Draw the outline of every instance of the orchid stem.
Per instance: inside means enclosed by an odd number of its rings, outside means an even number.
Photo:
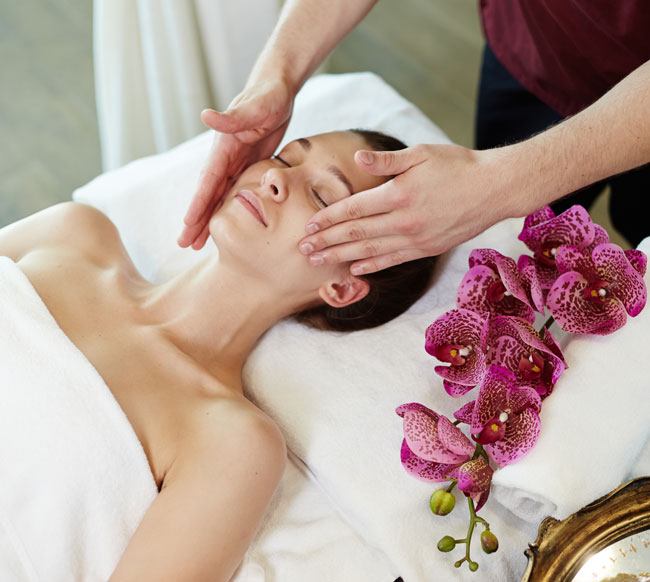
[[[465,556],[453,564],[457,568],[461,566],[463,562],[467,561],[469,565],[473,564],[470,554],[470,544],[472,537],[474,528],[477,522],[479,522],[487,529],[489,529],[489,523],[485,520],[477,516],[475,511],[473,499],[468,496],[468,504],[470,515],[470,521],[466,538],[457,540],[454,541],[457,543],[465,543],[466,547]],[[472,567],[477,569],[477,565]]]
[[[451,493],[451,492],[457,483],[457,481],[455,480],[451,482],[451,483],[448,487],[446,491],[449,493]]]
[[[543,328],[548,330],[554,322],[555,321],[553,317],[551,315],[546,321],[543,326]]]

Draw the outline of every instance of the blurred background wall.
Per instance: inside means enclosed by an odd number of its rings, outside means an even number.
[[[102,171],[93,71],[93,0],[0,0],[0,189],[0,227],[57,202],[69,200],[73,189],[87,182]],[[472,147],[475,99],[483,39],[475,0],[380,0],[365,20],[333,52],[327,63],[327,72],[341,72],[371,70],[382,76],[402,94],[417,105],[457,143]],[[603,198],[594,211],[597,220],[607,228]],[[203,29],[209,29],[210,23],[202,23]]]

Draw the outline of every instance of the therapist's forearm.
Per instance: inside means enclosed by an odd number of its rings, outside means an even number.
[[[248,84],[253,84],[269,78],[281,78],[295,95],[309,77],[325,59],[343,37],[349,33],[365,16],[372,8],[377,0],[286,0],[275,28],[257,60],[249,77]]]
[[[650,162],[650,61],[638,68],[592,105],[571,118],[523,142],[495,150],[506,183],[502,187],[513,193],[513,216],[522,216],[565,195],[603,179],[629,170]]]

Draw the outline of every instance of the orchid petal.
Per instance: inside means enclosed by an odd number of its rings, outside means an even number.
[[[446,392],[451,396],[455,398],[463,396],[474,388],[475,388],[476,384],[470,384],[468,385],[456,383],[446,379],[443,379],[443,386]],[[449,369],[445,367],[441,366],[434,369],[438,374],[443,375],[444,371]]]
[[[501,412],[507,408],[507,391],[514,381],[515,377],[513,373],[503,367],[495,366],[491,366],[487,372],[485,380],[480,388],[475,407],[472,415],[470,431],[474,434],[480,433],[486,424],[495,417],[498,417]]]
[[[467,455],[458,454],[448,450],[439,437],[438,426],[439,415],[423,406],[425,410],[413,408],[403,411],[404,427],[404,437],[410,449],[419,457],[424,460],[439,463],[458,463],[467,459]]]
[[[560,274],[571,271],[575,271],[580,273],[588,280],[594,280],[599,278],[591,253],[587,253],[585,249],[574,245],[561,245],[558,249],[556,256],[556,266]]]
[[[584,297],[584,293],[590,283],[579,273],[570,271],[563,274],[558,278],[550,290],[547,299],[547,306],[556,322],[563,330],[573,333],[605,335],[612,333],[624,325],[626,321],[626,310],[622,303],[614,298],[608,298],[601,303],[588,302]]]
[[[535,389],[528,387],[516,387],[510,389],[507,396],[508,406],[512,411],[516,415],[523,413],[524,410],[529,408],[538,413],[541,411],[542,405],[542,399]]]
[[[544,206],[538,210],[528,215],[525,219],[523,228],[527,229],[542,223],[550,220],[555,217],[555,213],[550,206]]]
[[[438,435],[441,442],[444,447],[451,452],[464,458],[469,458],[474,452],[475,448],[471,442],[460,429],[444,416],[440,416],[438,420]]]
[[[639,273],[630,263],[620,247],[614,244],[603,244],[597,246],[593,252],[593,259],[596,264],[600,278],[606,281],[617,281],[614,292],[616,297],[622,302],[628,314],[633,317],[639,314],[646,304],[647,292],[643,278]]]
[[[501,279],[490,267],[482,265],[477,265],[468,270],[460,283],[457,294],[456,305],[458,308],[471,310],[477,313],[489,313],[490,309],[486,304],[486,299],[487,291],[491,284]]]
[[[467,424],[471,424],[471,419],[475,404],[475,400],[469,402],[452,414],[454,417],[461,422]]]
[[[537,275],[536,266],[534,259],[527,255],[520,255],[518,262],[518,267],[520,274],[520,279],[526,292],[529,297],[529,301],[539,313],[544,314],[545,300],[541,285]]]
[[[635,249],[629,249],[624,251],[624,253],[630,263],[635,269],[642,277],[645,275],[647,267],[647,257],[645,253],[639,250]]]
[[[525,226],[518,238],[528,246],[537,256],[544,244],[552,241],[561,244],[572,244],[583,247],[590,245],[595,235],[595,227],[587,211],[582,206],[574,205],[558,216],[531,226]]]
[[[429,462],[419,458],[408,446],[406,440],[404,440],[401,449],[401,462],[405,470],[413,476],[421,480],[429,482],[440,482],[448,480],[447,474],[457,465],[444,464]]]
[[[487,499],[491,483],[493,472],[486,460],[482,456],[462,464],[454,473],[457,479],[457,487],[467,495],[472,497],[477,504],[476,511],[480,509]]]
[[[491,458],[501,467],[511,464],[520,459],[531,450],[538,438],[541,428],[541,423],[538,414],[533,409],[528,408],[508,422],[506,428],[506,432],[504,438],[491,444],[485,445],[485,449]]]

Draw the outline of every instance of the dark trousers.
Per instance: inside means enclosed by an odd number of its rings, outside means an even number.
[[[487,44],[484,50],[479,89],[475,140],[477,149],[487,149],[523,140],[564,119],[562,115],[553,110],[524,88],[505,68],[496,57]],[[650,208],[650,164],[634,170],[591,185],[559,200],[551,205],[557,215],[576,203],[589,209],[607,183],[611,188],[609,211],[612,224],[628,241],[635,248],[641,240],[650,234],[650,213],[646,209]],[[579,164],[581,159],[576,159],[574,163]]]

